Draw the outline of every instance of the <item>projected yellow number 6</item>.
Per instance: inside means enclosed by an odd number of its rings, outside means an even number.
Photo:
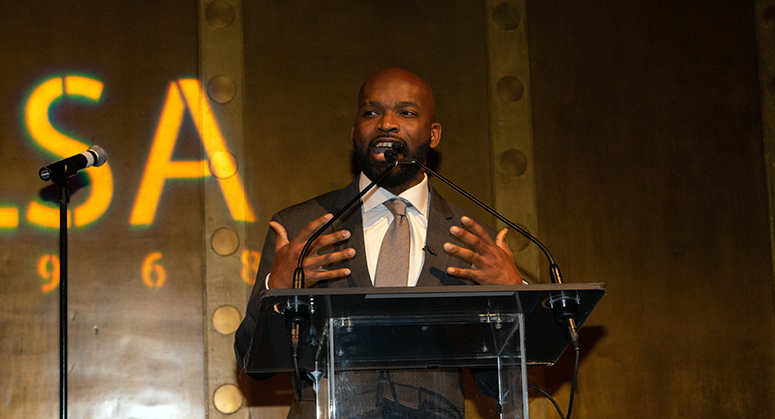
[[[142,266],[142,279],[146,286],[151,287],[159,287],[163,286],[166,280],[166,271],[164,267],[157,263],[163,256],[161,252],[153,252],[144,259]]]

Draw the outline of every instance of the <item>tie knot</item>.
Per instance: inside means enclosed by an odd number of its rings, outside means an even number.
[[[388,200],[383,203],[388,210],[395,216],[406,216],[406,204],[403,200],[395,198]]]

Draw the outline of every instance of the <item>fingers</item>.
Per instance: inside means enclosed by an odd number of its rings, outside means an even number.
[[[514,256],[506,240],[506,236],[508,232],[508,228],[504,228],[497,234],[495,244],[510,255]]]
[[[312,272],[305,271],[305,285],[308,286],[312,285],[320,281],[337,279],[346,277],[350,275],[351,271],[348,269],[339,269],[335,270],[310,271]]]
[[[474,233],[477,237],[481,238],[485,238],[489,241],[492,241],[487,231],[482,226],[468,217],[464,216],[461,218],[461,222]]]
[[[327,246],[333,245],[344,240],[348,239],[350,236],[350,232],[346,230],[341,230],[336,232],[324,235],[319,237],[314,241],[310,247],[310,254],[314,254],[319,250]]]
[[[471,264],[472,269],[464,269],[450,266],[447,270],[448,275],[471,280],[480,284],[517,284],[521,282],[521,276],[515,266],[512,253],[506,241],[507,229],[501,230],[493,241],[488,232],[480,225],[467,217],[462,217],[461,222],[469,230],[456,226],[450,227],[450,233],[469,247],[464,247],[449,243],[444,243],[444,250]]]
[[[302,244],[306,243],[306,242],[316,231],[330,220],[333,216],[332,214],[328,213],[314,220],[306,225],[299,233],[294,240],[301,241]]]
[[[328,246],[334,245],[350,237],[350,232],[346,230],[342,230],[332,233],[326,234],[319,237],[311,244],[304,263],[306,285],[309,286],[320,281],[342,278],[350,275],[350,270],[345,268],[341,269],[329,270],[322,269],[324,266],[334,264],[350,258],[355,255],[355,250],[350,248],[339,251],[321,254],[317,254],[318,251]],[[327,214],[306,225],[294,240],[298,240],[299,252],[303,246],[315,232],[333,218],[333,214]]]
[[[350,269],[345,268],[332,270],[326,270],[322,268],[324,266],[340,262],[355,255],[355,250],[350,248],[340,251],[327,253],[320,255],[311,256],[305,259],[305,271],[306,285],[309,286],[323,280],[331,280],[349,276],[351,273]]]
[[[450,232],[456,237],[470,246],[477,250],[483,249],[487,246],[490,246],[495,244],[486,230],[480,225],[468,217],[462,217],[461,221],[464,226],[468,228],[468,230],[457,226],[450,227]]]
[[[274,221],[270,221],[269,226],[274,230],[277,237],[275,247],[275,253],[281,248],[289,243],[287,232],[285,228],[279,223]]]
[[[450,227],[450,233],[463,242],[470,246],[471,249],[458,246],[451,243],[445,243],[444,248],[447,252],[451,253],[471,263],[476,265],[480,255],[486,255],[492,252],[491,248],[497,244],[492,240],[487,231],[480,225],[468,217],[461,217],[462,224],[466,226],[469,230],[456,226]],[[506,235],[501,232],[500,234]]]
[[[270,275],[271,286],[287,288],[291,287],[293,272],[297,265],[299,257],[306,243],[312,235],[332,218],[333,214],[326,214],[307,224],[290,242],[287,231],[279,222],[271,221],[270,226],[276,233],[275,255]],[[305,285],[309,286],[321,280],[334,279],[350,275],[349,269],[341,269],[326,271],[321,268],[326,265],[333,264],[354,256],[356,250],[350,249],[318,255],[318,251],[326,246],[333,245],[350,237],[350,232],[342,230],[319,237],[311,244],[308,256],[304,261],[305,275]]]
[[[459,268],[449,267],[446,272],[450,275],[460,278],[472,280],[478,283],[484,283],[481,271],[474,269],[463,269]]]
[[[351,258],[355,256],[355,249],[350,248],[339,251],[327,253],[319,255],[311,256],[307,257],[305,261],[305,269],[311,270],[315,270],[327,265],[329,265]]]
[[[474,261],[477,255],[476,252],[464,247],[458,246],[451,243],[444,243],[443,247],[445,251],[458,257],[470,263],[474,264]]]

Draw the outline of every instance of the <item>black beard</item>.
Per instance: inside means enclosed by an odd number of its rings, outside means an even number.
[[[393,165],[386,161],[376,161],[372,160],[372,152],[370,148],[362,149],[359,144],[354,144],[354,149],[355,159],[358,165],[365,175],[372,181],[378,177],[384,171]],[[413,179],[417,176],[421,169],[418,165],[412,164],[403,164],[393,169],[378,185],[386,189],[393,189],[405,184]],[[411,158],[419,162],[425,162],[431,149],[430,138],[428,140],[419,145],[413,150],[408,150],[404,157]]]

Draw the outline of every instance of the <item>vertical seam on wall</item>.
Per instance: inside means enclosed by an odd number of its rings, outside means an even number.
[[[228,417],[238,419],[248,419],[249,413],[238,384],[239,380],[233,348],[235,323],[241,320],[250,289],[241,279],[241,253],[245,251],[247,226],[245,221],[235,220],[234,205],[231,201],[228,206],[224,203],[225,191],[219,181],[237,176],[245,180],[243,126],[244,82],[242,5],[241,0],[199,0],[199,80],[202,91],[202,108],[210,107],[207,112],[212,111],[213,124],[204,128],[204,135],[215,135],[226,149],[215,150],[211,141],[209,151],[203,149],[202,156],[209,161],[212,176],[203,179],[204,237],[203,302],[204,306],[205,414],[207,418]],[[233,162],[220,167],[235,168],[235,172],[218,172],[219,164],[227,161]],[[244,208],[235,208],[248,214],[250,203],[248,199]]]
[[[771,266],[773,274],[773,287],[775,287],[775,226],[774,222],[775,214],[775,0],[757,0],[754,2],[760,89],[760,103],[762,115],[762,137],[767,188],[770,242]]]
[[[526,4],[524,0],[488,0],[486,4],[487,22],[487,58],[488,92],[494,207],[499,212],[535,236],[537,231],[537,219],[532,123],[532,108],[530,98],[528,48],[526,24]],[[516,232],[510,232],[507,236],[518,267],[527,280],[534,284],[540,282],[539,249]],[[503,228],[502,223],[498,222],[498,227]]]

